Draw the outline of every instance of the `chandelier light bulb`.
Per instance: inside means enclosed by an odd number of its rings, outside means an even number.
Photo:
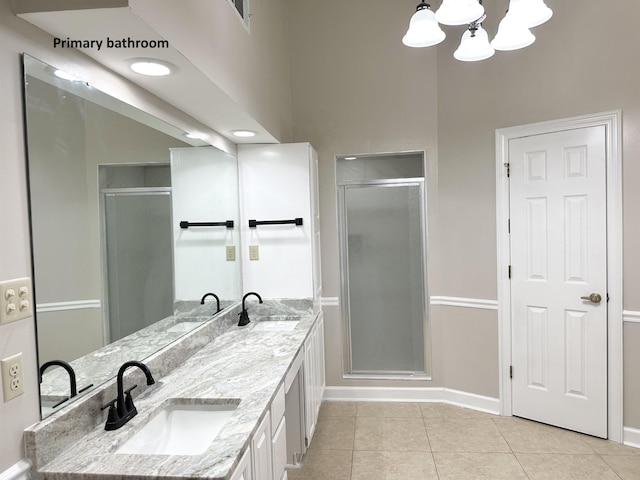
[[[544,3],[544,0],[510,0],[508,15],[530,28],[543,24],[551,18],[554,12]]]
[[[496,50],[490,45],[487,32],[483,29],[481,25],[470,25],[469,29],[463,34],[460,45],[454,53],[454,57],[458,60],[467,62],[484,60],[494,55]]]
[[[444,40],[446,36],[436,21],[434,13],[430,10],[430,6],[427,3],[423,2],[416,7],[416,11],[411,18],[408,30],[401,41],[407,46],[419,48],[436,45]]]
[[[495,50],[508,51],[524,48],[530,45],[535,41],[535,37],[530,31],[527,26],[519,21],[508,12],[499,24],[497,33],[494,39],[492,40],[491,45]]]
[[[438,22],[445,25],[458,25],[469,24],[479,19],[484,13],[484,7],[480,4],[478,0],[444,0],[440,7],[435,13],[435,17]]]

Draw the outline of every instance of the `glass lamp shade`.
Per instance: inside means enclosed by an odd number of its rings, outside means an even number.
[[[532,28],[548,21],[554,13],[544,2],[544,0],[510,0],[508,15],[522,23],[529,28]]]
[[[434,13],[426,7],[420,8],[421,4],[411,18],[408,30],[401,41],[407,46],[419,48],[436,45],[444,40],[446,36],[436,21]]]
[[[494,55],[495,51],[493,47],[490,45],[487,32],[480,26],[478,26],[474,36],[471,29],[469,29],[463,34],[460,45],[454,53],[454,57],[458,60],[463,61],[478,61],[486,59]]]
[[[526,26],[526,25],[518,21],[508,13],[500,22],[495,38],[492,40],[491,45],[495,50],[507,51],[520,49],[529,46],[535,41],[535,37]]]
[[[469,24],[479,19],[484,13],[484,7],[480,4],[478,0],[443,0],[443,2],[435,14],[435,17],[438,22],[445,25],[458,25]]]

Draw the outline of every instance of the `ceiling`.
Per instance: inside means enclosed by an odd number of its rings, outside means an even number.
[[[80,50],[101,64],[166,101],[235,143],[277,143],[278,141],[203,73],[173,47],[157,49],[144,48],[105,48],[104,44],[100,51],[95,47]],[[100,8],[92,9],[18,13],[18,16],[56,37],[65,40],[69,39],[96,40],[137,38],[136,39],[161,39],[163,38],[128,7]],[[151,57],[171,63],[177,67],[175,73],[164,77],[149,77],[135,73],[129,67],[129,61],[135,57]],[[258,132],[257,136],[245,140],[232,136],[232,130],[251,130]]]

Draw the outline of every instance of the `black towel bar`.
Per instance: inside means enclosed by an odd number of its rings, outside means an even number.
[[[253,219],[249,219],[249,228],[255,228],[261,225],[271,225],[294,224],[298,226],[303,225],[303,218],[299,217],[294,219],[288,220],[268,220],[260,221]]]
[[[191,227],[202,227],[219,226],[223,226],[229,229],[234,228],[234,220],[228,220],[221,222],[195,222],[181,221],[179,225],[183,229],[187,229]]]

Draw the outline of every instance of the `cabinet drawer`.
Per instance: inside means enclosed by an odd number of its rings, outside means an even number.
[[[279,388],[272,402],[271,407],[270,413],[271,419],[271,431],[275,432],[281,420],[284,415],[285,409],[285,394],[284,383]]]

